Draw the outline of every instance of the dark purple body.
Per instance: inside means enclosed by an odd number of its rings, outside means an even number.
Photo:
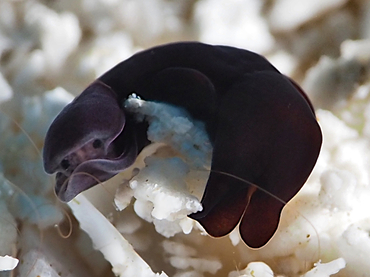
[[[56,190],[58,197],[64,201],[69,201],[79,193],[115,175],[132,164],[141,150],[149,143],[146,136],[146,122],[139,123],[121,106],[125,99],[134,92],[145,100],[163,102],[185,108],[193,118],[204,122],[213,147],[212,168],[202,200],[203,211],[189,216],[201,223],[210,235],[218,237],[229,234],[240,221],[240,232],[243,239],[249,246],[257,248],[266,244],[276,231],[282,208],[301,188],[312,171],[320,152],[322,137],[312,106],[303,91],[291,80],[278,72],[264,57],[248,51],[224,46],[214,46],[192,42],[171,44],[157,47],[138,53],[110,70],[93,83],[58,115],[47,133],[44,150],[44,165],[47,173],[58,172]],[[223,172],[237,176],[252,183],[276,196],[279,200],[253,186],[218,172]]]

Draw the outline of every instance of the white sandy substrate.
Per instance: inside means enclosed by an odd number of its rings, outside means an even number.
[[[181,1],[169,0],[118,0],[4,1],[0,3],[0,276],[105,276],[171,276],[175,277],[228,276],[302,276],[306,277],[347,276],[368,276],[370,271],[370,173],[370,1],[340,0],[311,1],[277,0],[272,1],[216,0]],[[236,231],[219,240],[207,236],[201,226],[186,216],[202,209],[200,201],[209,172],[212,149],[201,123],[190,120],[185,112],[174,108],[133,98],[123,104],[151,124],[147,136],[154,143],[139,156],[135,165],[111,180],[88,191],[71,202],[69,207],[60,203],[53,193],[53,178],[44,173],[40,153],[47,128],[58,112],[98,76],[139,50],[163,43],[181,40],[198,40],[209,43],[230,45],[252,50],[264,55],[280,70],[300,83],[313,102],[324,137],[322,150],[316,166],[306,184],[284,209],[277,233],[264,248],[257,250],[247,249]]]

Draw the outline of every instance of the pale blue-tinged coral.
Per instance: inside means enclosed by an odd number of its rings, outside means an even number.
[[[3,173],[3,177],[0,190],[2,197],[1,198],[8,206],[14,217],[20,220],[35,224],[42,228],[54,225],[62,220],[63,215],[53,199],[53,189],[50,177],[44,173],[40,154],[44,135],[51,121],[66,103],[72,99],[72,96],[62,89],[58,88],[41,96],[36,96],[24,97],[19,105],[19,109],[13,110],[9,114],[1,111],[0,122],[0,146],[2,150],[0,154],[1,169]]]

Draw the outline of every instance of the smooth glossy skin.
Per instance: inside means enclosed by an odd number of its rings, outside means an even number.
[[[301,188],[312,171],[320,152],[322,137],[312,106],[307,97],[297,84],[278,72],[265,58],[249,51],[223,46],[214,46],[198,43],[177,43],[161,46],[144,51],[119,64],[99,78],[61,112],[52,124],[46,136],[44,150],[44,166],[47,173],[58,172],[56,178],[56,192],[61,201],[69,201],[79,193],[95,185],[100,181],[105,181],[132,164],[141,150],[149,143],[146,136],[147,123],[137,123],[128,112],[121,107],[123,102],[133,91],[145,100],[165,102],[185,108],[193,118],[204,122],[213,147],[212,168],[202,200],[203,211],[189,216],[201,223],[210,235],[217,237],[228,235],[240,221],[240,234],[247,245],[254,248],[262,247],[270,240],[277,228],[282,208]],[[278,197],[280,201],[254,186],[218,172],[226,172],[248,181]]]

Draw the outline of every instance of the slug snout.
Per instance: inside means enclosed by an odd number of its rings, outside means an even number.
[[[58,170],[68,176],[75,170],[77,166],[84,162],[88,160],[97,159],[107,157],[108,153],[108,147],[106,147],[101,139],[93,139],[81,147],[69,154],[64,157],[61,161]]]

